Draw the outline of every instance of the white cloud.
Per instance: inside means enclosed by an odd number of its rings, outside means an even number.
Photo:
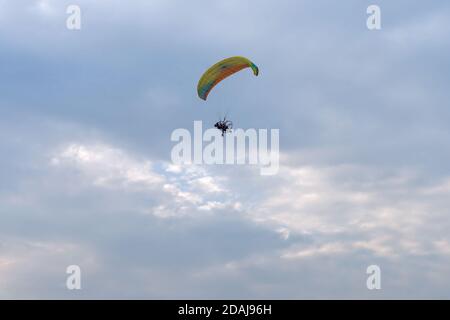
[[[211,193],[224,192],[225,190],[218,184],[216,180],[221,178],[215,178],[211,176],[205,176],[191,181],[190,184],[196,188],[206,193]]]
[[[59,165],[66,164],[75,166],[92,177],[94,184],[106,187],[116,188],[119,187],[126,187],[130,185],[137,186],[141,185],[152,188],[162,184],[164,181],[164,177],[154,172],[151,161],[138,161],[127,155],[122,150],[104,145],[99,145],[87,146],[75,143],[66,147],[58,154],[51,159],[52,165]]]
[[[236,208],[240,205],[232,200],[221,185],[226,179],[220,176],[214,177],[210,176],[206,169],[198,166],[177,166],[162,162],[155,163],[146,159],[140,159],[136,156],[131,155],[121,149],[104,144],[95,144],[89,145],[77,143],[71,143],[58,151],[50,159],[51,166],[62,169],[77,169],[88,182],[97,187],[111,189],[120,189],[130,193],[161,194],[157,205],[152,208],[141,209],[142,212],[154,214],[159,217],[173,217],[194,214],[197,208],[201,211],[210,211],[214,209]]]
[[[301,258],[314,257],[318,255],[328,255],[326,256],[338,254],[348,251],[344,244],[338,243],[326,243],[328,244],[321,245],[317,247],[309,247],[304,249],[296,250],[291,250],[283,254],[281,258],[292,259]]]
[[[379,256],[387,257],[400,256],[407,254],[415,255],[430,254],[446,254],[446,246],[435,246],[443,239],[450,240],[448,233],[450,226],[447,217],[447,209],[450,205],[450,191],[447,187],[447,182],[425,187],[418,183],[423,177],[420,171],[408,170],[396,172],[382,171],[375,167],[335,166],[329,167],[297,166],[284,166],[280,172],[279,180],[274,179],[270,194],[250,214],[253,219],[272,226],[283,234],[284,230],[289,230],[289,235],[307,235],[315,241],[308,247],[303,247],[299,250],[282,255],[289,257],[300,257],[331,253],[354,252],[360,249],[368,250]]]

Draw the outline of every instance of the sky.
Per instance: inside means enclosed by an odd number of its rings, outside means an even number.
[[[450,4],[446,1],[369,1],[229,0],[225,1],[139,0],[129,1],[107,0],[0,0],[0,299],[100,299],[104,298],[167,299],[337,299],[450,298],[450,77]],[[258,168],[250,165],[175,165],[171,160],[171,133],[179,127],[192,131],[195,119],[211,125],[225,112],[238,128],[280,129],[280,170],[275,176],[261,176]],[[196,84],[203,71],[218,60],[235,55],[247,56],[261,69],[257,79],[247,70],[218,85],[206,103],[197,97]],[[77,264],[82,270],[82,290],[66,289],[66,267]],[[81,8],[81,30],[66,29],[66,7],[75,4]],[[366,8],[373,3],[381,8],[381,30],[368,30]],[[368,290],[366,268],[377,264],[381,271],[381,290]]]

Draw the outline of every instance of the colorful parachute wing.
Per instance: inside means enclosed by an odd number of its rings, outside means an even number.
[[[224,79],[246,68],[251,68],[255,76],[258,76],[259,70],[257,66],[246,58],[237,56],[235,57],[227,58],[215,64],[211,67],[204,73],[199,81],[197,88],[198,95],[201,99],[206,100],[211,90],[220,82]]]

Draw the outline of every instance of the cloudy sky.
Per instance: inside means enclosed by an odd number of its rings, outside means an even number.
[[[450,61],[450,4],[446,1],[365,1],[231,0],[221,1],[143,0],[139,1],[97,0],[0,0],[0,298],[287,298],[450,298]],[[256,166],[175,166],[170,159],[172,130],[183,127],[192,131],[194,119],[212,125],[225,111],[239,128],[280,129],[280,170],[276,176],[262,176]],[[196,83],[204,70],[219,59],[236,55],[247,56],[261,68],[258,79],[246,71],[221,84],[205,103],[196,96]],[[82,290],[66,290],[66,267],[79,264],[82,271]],[[366,8],[375,3],[381,7],[382,30],[368,31]],[[81,6],[81,31],[66,29],[67,6],[73,4]],[[382,290],[368,290],[366,268],[374,264],[382,268]]]

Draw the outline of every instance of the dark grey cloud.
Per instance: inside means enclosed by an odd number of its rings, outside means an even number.
[[[82,9],[82,31],[71,32],[65,29],[66,7],[71,1],[0,1],[0,59],[3,63],[0,87],[0,298],[100,298],[104,297],[165,298],[448,298],[448,256],[450,252],[448,233],[449,154],[448,101],[449,5],[443,0],[427,4],[417,1],[377,1],[382,9],[382,31],[369,32],[365,25],[367,1],[277,1],[244,2],[240,1],[200,2],[135,1],[125,5],[119,1],[77,1]],[[170,133],[176,128],[192,128],[194,119],[212,123],[226,111],[238,127],[279,128],[282,157],[280,175],[262,178],[254,167],[170,167]],[[256,80],[243,73],[220,85],[205,104],[196,97],[195,86],[201,72],[218,59],[237,54],[248,56],[260,66],[261,74]],[[83,269],[83,291],[71,293],[65,289],[65,267],[77,263]],[[368,264],[379,264],[383,271],[383,291],[374,293],[364,288]]]

